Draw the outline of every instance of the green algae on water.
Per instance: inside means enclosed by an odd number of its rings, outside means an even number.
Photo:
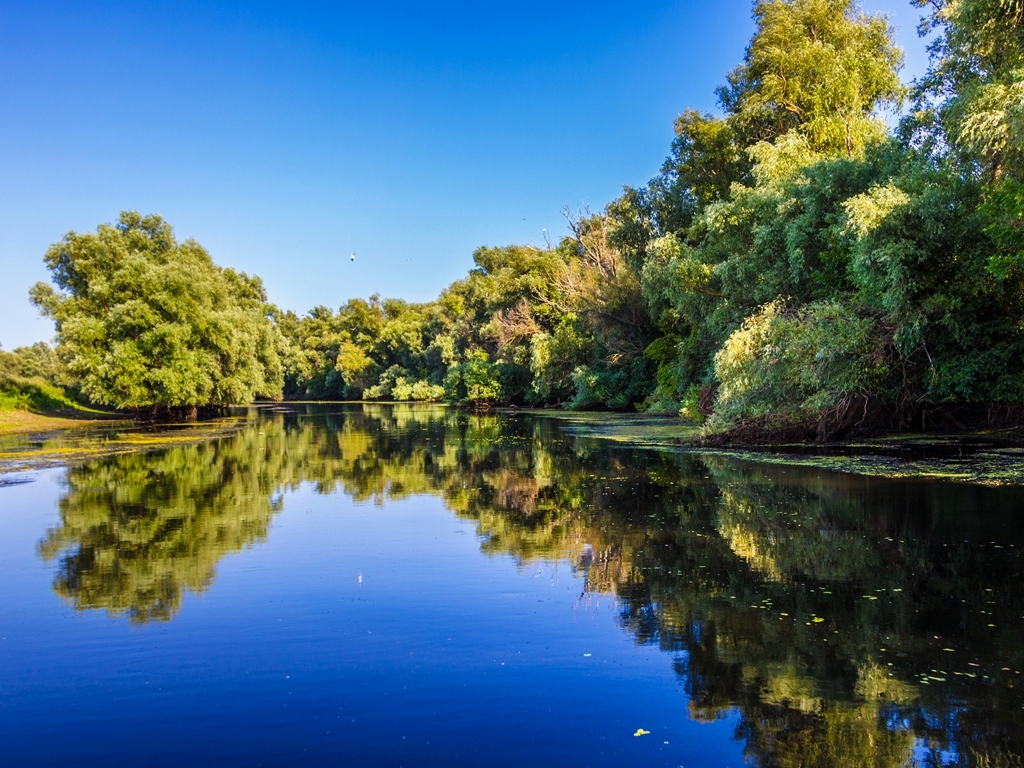
[[[17,434],[0,438],[0,472],[13,472],[65,465],[103,456],[152,451],[174,446],[204,442],[221,438],[243,427],[246,423],[245,417],[227,417],[209,421],[161,425],[134,424],[124,422],[92,423],[47,434]]]
[[[891,435],[822,447],[795,444],[741,449],[735,448],[710,448],[699,446],[702,428],[684,423],[675,418],[642,414],[538,412],[559,420],[566,432],[579,437],[613,441],[625,445],[666,450],[681,450],[706,455],[722,456],[770,464],[812,467],[873,477],[930,479],[991,485],[1024,484],[1024,448],[1011,444],[1001,445],[994,441],[984,442],[985,436],[960,437],[919,435]]]

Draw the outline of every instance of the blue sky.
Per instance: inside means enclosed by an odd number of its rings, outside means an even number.
[[[52,336],[53,329],[26,301],[29,286],[48,277],[41,255],[68,230],[90,231],[125,208],[164,215],[181,239],[195,237],[219,264],[261,275],[273,302],[301,313],[320,303],[335,308],[351,297],[379,293],[421,302],[470,269],[477,246],[543,242],[543,230],[563,235],[562,207],[600,209],[627,184],[641,185],[656,173],[670,146],[673,118],[686,107],[715,110],[714,88],[739,60],[753,28],[748,0],[705,2],[326,3],[298,2],[7,2],[0,16],[0,342],[6,350]],[[867,0],[866,9],[890,13],[907,54],[906,78],[922,73],[926,57],[914,31],[919,11],[898,0]]]

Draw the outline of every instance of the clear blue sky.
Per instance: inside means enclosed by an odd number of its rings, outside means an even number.
[[[565,232],[562,206],[601,208],[627,184],[641,185],[656,173],[670,146],[673,118],[686,107],[715,109],[714,88],[740,59],[753,28],[748,0],[693,1],[456,3],[62,2],[6,0],[0,19],[0,339],[5,349],[52,337],[53,328],[26,301],[29,286],[48,277],[41,255],[68,230],[91,231],[126,208],[164,215],[181,239],[196,237],[220,264],[262,275],[272,302],[301,313],[320,303],[335,308],[351,297],[378,292],[421,302],[470,269],[472,251],[481,244],[542,243],[545,227],[556,238]],[[925,57],[914,30],[920,12],[901,0],[867,0],[866,8],[891,13],[907,53],[906,77],[923,72]]]

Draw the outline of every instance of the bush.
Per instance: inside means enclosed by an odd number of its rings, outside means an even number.
[[[443,399],[445,392],[444,386],[433,384],[426,380],[417,380],[410,372],[398,365],[393,365],[381,374],[377,384],[364,390],[363,394],[365,399],[377,400],[410,401],[424,401],[435,402]]]
[[[582,409],[604,407],[613,410],[627,410],[644,401],[651,388],[652,381],[651,371],[652,363],[646,357],[638,356],[630,360],[613,365],[603,361],[593,366],[578,366],[571,375],[576,390],[574,396],[567,406],[572,409]]]
[[[404,378],[398,378],[395,382],[392,392],[392,399],[396,401],[410,401],[433,402],[442,400],[444,396],[444,386],[432,384],[426,380],[416,380],[410,381]]]
[[[700,424],[704,423],[706,417],[702,405],[702,396],[708,389],[699,387],[695,384],[691,384],[683,398],[679,413],[680,417],[695,424]]]
[[[0,410],[16,410],[49,411],[77,408],[76,404],[59,388],[40,378],[26,378],[0,372]]]
[[[715,357],[715,374],[720,384],[715,403],[715,411],[707,426],[713,431],[754,423],[769,429],[808,428],[816,430],[820,437],[830,436],[845,427],[852,403],[873,396],[885,371],[885,342],[874,319],[855,316],[846,306],[831,302],[812,304],[800,309],[787,309],[780,300],[763,307],[730,336]]]
[[[504,391],[501,366],[488,360],[486,353],[481,351],[465,362],[450,367],[446,375],[444,384],[445,396],[451,401],[477,406],[492,405],[503,400]]]

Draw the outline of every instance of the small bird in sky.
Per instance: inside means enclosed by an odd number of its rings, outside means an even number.
[[[356,258],[356,257],[354,253],[352,253],[350,259],[350,260],[354,262]]]

